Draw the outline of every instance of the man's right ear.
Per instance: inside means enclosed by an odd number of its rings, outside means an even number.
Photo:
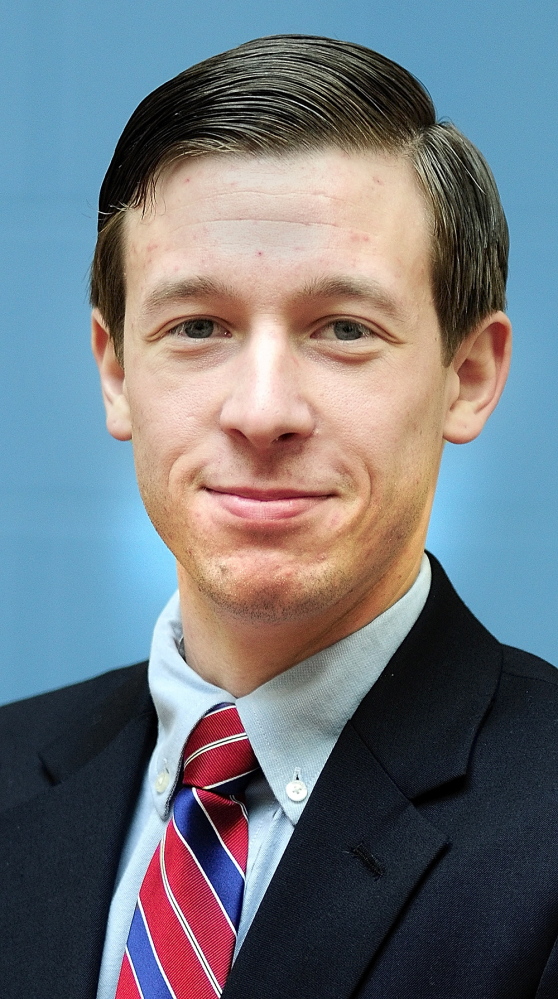
[[[131,419],[127,396],[124,371],[116,356],[113,342],[106,325],[98,309],[94,309],[92,315],[92,335],[91,339],[92,349],[99,371],[102,391],[106,414],[106,423],[109,433],[115,438],[122,441],[130,440],[132,436]]]

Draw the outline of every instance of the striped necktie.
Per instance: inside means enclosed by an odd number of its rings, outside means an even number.
[[[191,733],[184,750],[183,785],[176,796],[172,815],[144,878],[131,925],[118,983],[115,999],[213,999],[221,995],[231,964],[241,912],[248,848],[247,814],[241,796],[258,765],[234,704],[218,704],[205,715]]]

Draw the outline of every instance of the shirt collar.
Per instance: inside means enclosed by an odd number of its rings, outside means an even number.
[[[248,736],[271,789],[289,819],[295,824],[320,773],[344,726],[381,673],[419,616],[430,590],[431,572],[428,558],[424,554],[417,579],[401,599],[363,628],[278,675],[249,694],[238,699],[203,679],[185,663],[178,651],[182,630],[178,593],[174,594],[157,621],[154,632],[149,667],[149,683],[159,722],[158,740],[149,766],[149,777],[157,810],[162,818],[168,814],[173,792],[180,775],[183,747],[191,731],[206,711],[217,702],[228,701],[235,703]],[[286,788],[295,776],[305,783],[308,794],[303,800],[295,802],[288,797]]]

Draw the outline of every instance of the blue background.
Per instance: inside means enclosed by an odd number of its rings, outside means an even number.
[[[477,143],[493,167],[509,220],[512,242],[509,308],[516,334],[514,369],[502,403],[480,440],[468,446],[447,447],[429,546],[441,558],[464,598],[499,638],[558,661],[558,483],[556,374],[558,370],[557,302],[558,162],[558,5],[530,0],[404,0],[400,3],[364,1],[208,0],[202,5],[185,0],[2,0],[0,7],[0,193],[1,355],[0,628],[2,655],[0,699],[4,701],[66,683],[146,656],[155,617],[175,585],[173,561],[149,524],[136,491],[130,447],[107,437],[89,341],[87,273],[94,241],[97,191],[121,130],[139,100],[154,87],[196,61],[257,35],[284,32],[325,34],[359,41],[403,63],[427,85],[442,116],[449,117]]]

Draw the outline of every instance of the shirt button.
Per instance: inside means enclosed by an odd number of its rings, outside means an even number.
[[[286,786],[286,792],[289,799],[294,802],[300,802],[304,800],[308,793],[307,787],[303,781],[299,779],[296,779],[289,782]]]
[[[163,793],[167,788],[169,784],[170,779],[170,775],[168,770],[164,768],[157,776],[155,782],[155,788],[158,793]]]

